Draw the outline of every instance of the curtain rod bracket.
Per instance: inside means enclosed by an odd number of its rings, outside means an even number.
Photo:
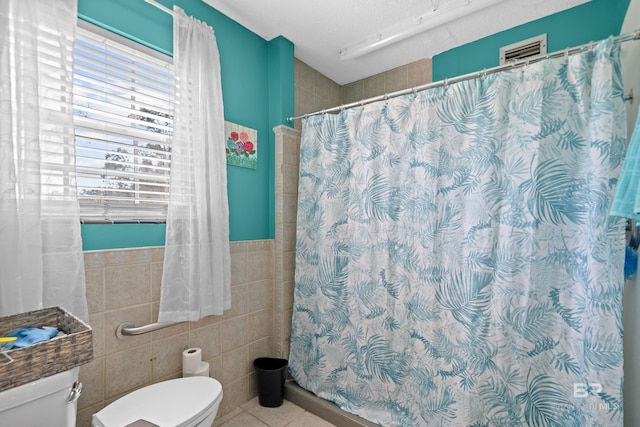
[[[634,100],[633,87],[629,92],[624,98],[625,103],[626,102],[629,102],[633,105]]]

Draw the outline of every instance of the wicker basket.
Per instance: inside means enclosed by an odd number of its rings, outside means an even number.
[[[85,323],[60,307],[51,307],[43,309],[0,318],[0,336],[20,328],[49,326],[56,327],[67,335],[55,337],[48,341],[32,345],[25,348],[10,350],[0,354],[0,392],[38,379],[56,374],[86,363],[92,360],[93,356],[92,329]]]

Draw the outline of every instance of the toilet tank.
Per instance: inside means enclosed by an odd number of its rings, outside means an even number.
[[[74,427],[76,423],[77,399],[80,393],[80,388],[78,383],[79,366],[69,370],[0,392],[0,425],[16,427],[38,427],[43,426]]]

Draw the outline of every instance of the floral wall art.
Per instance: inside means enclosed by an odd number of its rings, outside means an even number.
[[[226,147],[227,164],[254,169],[257,169],[258,156],[257,148],[257,130],[253,129],[230,122],[225,121]]]

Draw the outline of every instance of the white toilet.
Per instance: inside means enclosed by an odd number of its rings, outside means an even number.
[[[77,400],[80,395],[82,387],[78,381],[79,367],[75,367],[70,370],[36,380],[10,389],[0,392],[0,426],[39,426],[44,425],[60,427],[75,427],[76,421]]]
[[[95,427],[124,427],[138,421],[137,425],[145,425],[144,421],[162,427],[210,427],[213,423],[223,396],[221,384],[213,378],[201,376],[194,376],[164,381],[144,387],[124,396],[93,415],[91,424]]]

